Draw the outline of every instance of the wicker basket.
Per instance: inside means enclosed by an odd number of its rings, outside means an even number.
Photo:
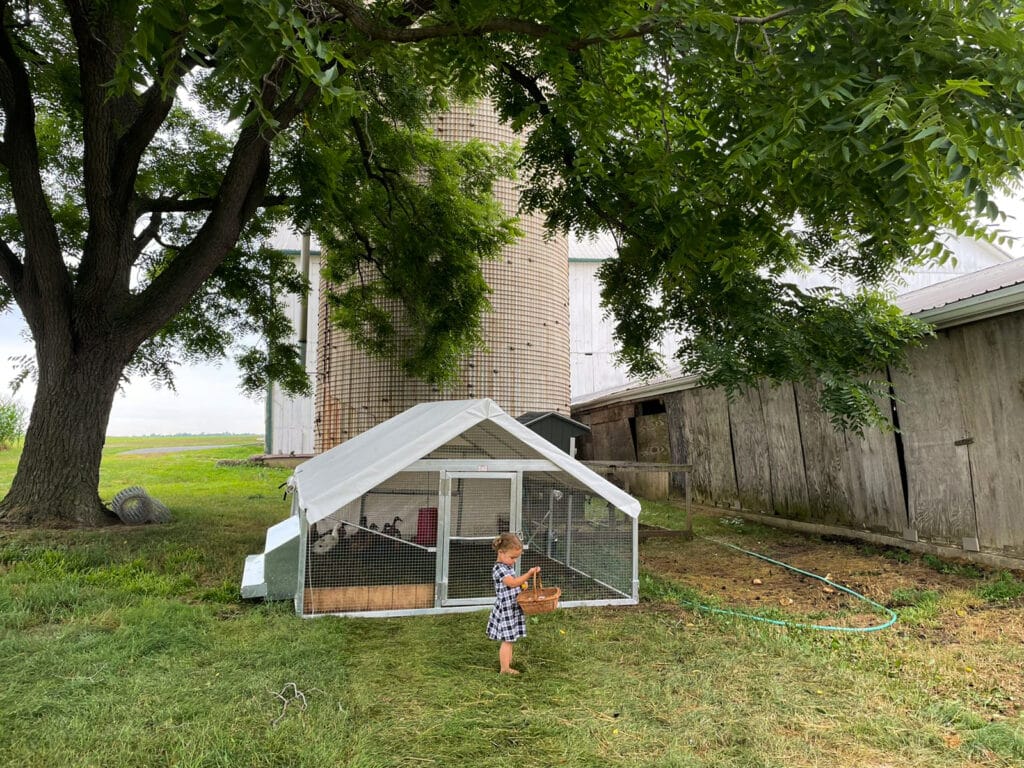
[[[520,607],[526,615],[533,615],[545,613],[552,611],[556,608],[561,591],[559,587],[543,587],[539,574],[534,574],[532,587],[522,589],[517,597],[517,601]]]

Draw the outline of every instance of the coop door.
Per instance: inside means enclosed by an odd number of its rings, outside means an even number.
[[[442,472],[440,557],[438,563],[438,580],[441,586],[441,603],[446,606],[485,604],[493,603],[494,593],[491,575],[496,556],[490,542],[501,532],[520,530],[520,477],[517,473],[481,472]]]

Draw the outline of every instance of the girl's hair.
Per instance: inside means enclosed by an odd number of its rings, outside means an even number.
[[[516,534],[509,532],[505,532],[498,535],[492,542],[492,547],[495,551],[500,552],[514,551],[523,549],[521,541]]]

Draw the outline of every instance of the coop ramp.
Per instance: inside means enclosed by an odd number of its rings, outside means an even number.
[[[293,516],[274,525],[267,530],[264,552],[247,556],[243,572],[241,587],[241,596],[245,599],[285,600],[294,598],[297,588],[299,553],[299,519]]]

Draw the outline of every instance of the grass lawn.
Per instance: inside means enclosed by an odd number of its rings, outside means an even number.
[[[288,603],[242,603],[236,598],[245,554],[261,550],[265,528],[289,514],[279,486],[290,471],[216,462],[259,452],[258,438],[110,438],[103,463],[101,494],[107,501],[124,486],[141,485],[173,511],[171,525],[51,531],[0,529],[0,766],[487,766],[779,766],[873,768],[1024,765],[1021,668],[1024,663],[1024,584],[1012,573],[993,573],[899,552],[775,531],[707,510],[694,517],[698,535],[723,539],[831,577],[900,610],[900,621],[888,631],[844,634],[782,628],[683,607],[681,599],[819,623],[865,624],[863,607],[810,581],[700,539],[652,539],[642,545],[642,602],[638,607],[564,610],[535,619],[515,652],[522,678],[498,677],[496,646],[484,637],[486,613],[395,619],[298,619]],[[650,503],[642,519],[662,526],[682,526],[681,512],[671,505]],[[233,445],[233,447],[165,454],[125,454],[144,445]],[[0,492],[12,478],[18,454],[0,452]]]

